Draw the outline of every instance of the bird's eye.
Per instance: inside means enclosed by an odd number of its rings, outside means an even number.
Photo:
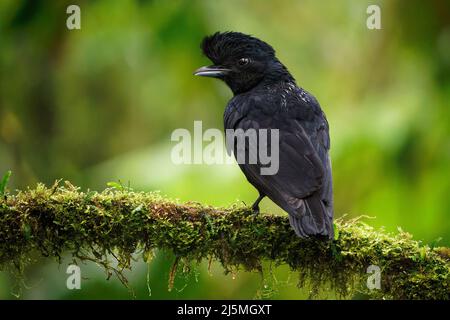
[[[242,58],[238,60],[238,64],[241,66],[247,65],[250,61],[250,59],[246,58]]]

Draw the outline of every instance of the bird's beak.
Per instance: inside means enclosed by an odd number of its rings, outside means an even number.
[[[213,66],[205,66],[198,69],[194,72],[194,75],[199,76],[212,77],[219,78],[227,74],[230,70],[219,66]]]

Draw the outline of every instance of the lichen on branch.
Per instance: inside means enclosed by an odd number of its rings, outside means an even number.
[[[318,290],[326,286],[334,290],[339,296],[350,297],[358,291],[372,298],[411,299],[450,299],[450,252],[448,248],[432,248],[412,239],[411,235],[402,231],[394,235],[375,229],[357,220],[336,220],[337,238],[332,242],[319,239],[300,239],[293,233],[286,216],[260,215],[255,217],[247,206],[234,205],[228,208],[218,208],[191,202],[183,203],[167,199],[156,193],[134,192],[126,188],[110,188],[100,192],[83,192],[66,181],[65,187],[56,184],[50,188],[38,183],[36,188],[19,191],[15,194],[5,193],[0,200],[0,270],[15,268],[20,271],[36,254],[59,258],[69,252],[75,259],[96,261],[110,271],[114,270],[122,282],[127,282],[119,270],[132,267],[130,263],[133,254],[140,252],[145,261],[149,260],[154,249],[169,249],[176,255],[176,262],[170,273],[174,273],[179,261],[198,263],[204,259],[219,261],[227,272],[243,269],[249,271],[261,271],[263,261],[270,261],[276,265],[286,264],[300,275],[300,285],[307,283]],[[369,290],[366,285],[367,275],[366,270],[371,264],[381,268],[381,289]],[[118,269],[112,268],[107,258],[112,255],[118,262]]]

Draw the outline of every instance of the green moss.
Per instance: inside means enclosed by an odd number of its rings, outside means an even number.
[[[15,195],[5,195],[0,201],[0,270],[14,269],[21,273],[25,265],[32,262],[30,257],[37,253],[59,259],[63,253],[70,252],[75,259],[92,260],[102,264],[109,274],[116,274],[126,286],[126,279],[120,271],[124,268],[130,268],[131,254],[140,251],[145,262],[151,260],[155,248],[172,250],[177,257],[171,272],[171,282],[181,262],[185,266],[207,259],[220,261],[226,272],[235,272],[240,269],[262,271],[262,261],[270,261],[275,265],[288,264],[292,270],[300,273],[300,287],[308,283],[317,293],[325,286],[330,287],[344,298],[360,293],[372,298],[411,299],[450,299],[450,269],[448,248],[430,248],[412,240],[409,234],[401,232],[395,235],[376,230],[357,220],[336,220],[336,227],[339,236],[332,242],[315,239],[303,240],[296,237],[290,226],[286,217],[266,215],[255,217],[247,207],[214,208],[196,203],[179,203],[166,199],[155,193],[145,193],[133,192],[127,189],[108,189],[102,192],[81,192],[69,183],[63,187],[58,185],[48,188],[40,184],[34,189],[19,192]],[[372,264],[381,267],[381,290],[368,290],[366,286],[367,267]],[[119,267],[113,268],[107,257],[111,254],[119,261]]]

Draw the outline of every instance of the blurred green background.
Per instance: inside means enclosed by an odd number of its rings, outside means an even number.
[[[210,62],[200,54],[199,43],[203,37],[216,31],[235,30],[260,37],[274,46],[280,59],[297,79],[298,84],[314,94],[327,114],[331,129],[336,216],[372,216],[366,223],[395,232],[398,227],[413,234],[415,239],[430,243],[441,237],[440,245],[450,245],[450,3],[444,0],[422,1],[335,0],[249,1],[142,1],[33,1],[1,0],[0,5],[0,173],[12,169],[11,189],[33,186],[38,182],[52,183],[60,177],[86,189],[102,190],[107,182],[119,180],[137,190],[160,190],[162,194],[185,201],[192,200],[221,206],[240,201],[249,204],[258,196],[236,165],[175,165],[170,161],[171,133],[176,128],[193,129],[193,120],[203,120],[203,128],[222,128],[222,112],[232,92],[217,80],[192,77],[192,71]],[[285,267],[275,268],[274,276],[264,280],[260,274],[242,272],[225,276],[219,264],[213,264],[209,273],[206,262],[188,277],[177,276],[173,292],[166,291],[172,256],[169,252],[160,252],[150,266],[138,261],[128,276],[137,298],[252,298],[257,297],[308,298],[308,291],[296,289],[296,276]],[[69,291],[65,287],[67,258],[60,267],[54,260],[40,259],[28,269],[21,298],[133,298],[132,294],[115,279],[107,281],[100,267],[90,264],[82,265],[82,290]],[[66,6],[75,3],[81,7],[81,30],[66,29]],[[381,8],[382,30],[369,30],[366,26],[368,4],[378,4]],[[17,290],[13,276],[0,272],[0,299],[11,299]],[[265,199],[261,210],[277,214],[282,212]]]

